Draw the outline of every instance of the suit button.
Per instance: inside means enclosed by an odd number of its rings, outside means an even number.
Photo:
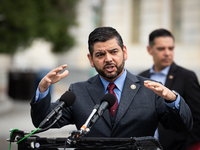
[[[181,113],[181,117],[184,121],[186,119],[184,115],[182,114]]]

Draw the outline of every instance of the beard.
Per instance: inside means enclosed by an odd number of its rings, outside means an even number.
[[[95,66],[95,63],[94,66],[99,75],[105,78],[109,79],[113,79],[117,77],[117,76],[123,71],[125,62],[124,58],[122,62],[118,67],[116,64],[112,63],[106,63],[106,65],[102,68],[104,69],[100,69]],[[103,70],[109,65],[112,65],[116,67],[117,69],[118,70],[113,73],[115,74],[111,73],[107,73]]]

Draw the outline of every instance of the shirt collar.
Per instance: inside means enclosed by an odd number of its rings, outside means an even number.
[[[124,71],[122,75],[117,78],[114,82],[117,88],[122,92],[122,91],[124,84],[127,73],[126,69],[124,69]],[[100,76],[100,78],[103,84],[105,92],[107,89],[107,87],[110,82],[104,79]]]
[[[158,73],[168,76],[167,75],[171,66],[168,66],[166,67],[162,70],[159,72]],[[150,74],[156,74],[156,73],[153,68],[154,68],[154,65],[153,65],[150,70]]]

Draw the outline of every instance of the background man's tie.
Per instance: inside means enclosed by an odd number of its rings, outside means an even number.
[[[110,83],[107,88],[108,89],[108,93],[110,93],[114,95],[116,99],[115,103],[109,110],[111,114],[112,118],[114,115],[118,105],[118,101],[116,95],[113,90],[114,89],[116,85],[114,83]]]

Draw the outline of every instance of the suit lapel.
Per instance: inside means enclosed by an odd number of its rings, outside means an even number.
[[[89,79],[89,83],[91,83],[86,86],[86,87],[88,91],[88,92],[90,95],[95,104],[100,104],[102,98],[105,94],[104,88],[101,81],[100,80],[99,76],[97,75],[93,78]],[[108,109],[106,109],[102,116],[110,126],[112,126],[111,124],[110,113]]]
[[[127,71],[127,75],[123,89],[119,105],[118,104],[118,109],[117,114],[113,128],[114,131],[114,129],[121,119],[125,114],[132,102],[135,96],[141,85],[139,83],[135,83],[138,82],[138,79]]]
[[[176,73],[177,65],[174,63],[173,62],[169,71],[166,79],[165,86],[169,88],[171,87],[174,80],[176,76]]]
[[[113,127],[113,131],[114,129],[121,119],[125,114],[132,102],[136,94],[141,86],[139,83],[136,83],[139,81],[136,76],[132,75],[131,73],[127,71],[127,76],[124,85],[121,97],[120,102],[118,106],[117,117],[116,115],[115,122]],[[105,95],[103,86],[101,81],[100,80],[98,75],[88,80],[89,84],[87,85],[86,86],[87,90],[95,104],[100,104],[102,97]],[[102,116],[110,126],[111,128],[112,126],[111,122],[110,113],[108,109],[107,108]],[[135,89],[134,87],[135,85]]]

